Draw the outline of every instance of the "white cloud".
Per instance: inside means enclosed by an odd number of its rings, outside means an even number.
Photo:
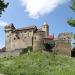
[[[68,0],[20,0],[25,9],[25,12],[28,12],[28,15],[32,18],[39,18],[39,17],[52,12],[55,8],[67,1],[70,1]]]
[[[0,20],[0,27],[4,27],[4,26],[8,25],[8,23],[4,21]]]

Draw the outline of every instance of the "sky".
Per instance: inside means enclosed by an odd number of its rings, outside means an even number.
[[[70,0],[5,0],[5,2],[9,2],[9,5],[5,10],[0,18],[0,47],[1,49],[4,45],[5,47],[5,37],[4,26],[9,24],[12,23],[14,24],[16,28],[19,28],[31,25],[36,25],[38,28],[43,25],[44,22],[47,22],[49,26],[49,34],[54,34],[56,37],[59,33],[66,32],[71,32],[75,33],[75,28],[71,27],[67,24],[67,19],[71,17],[75,18],[75,13],[69,8],[70,2]]]

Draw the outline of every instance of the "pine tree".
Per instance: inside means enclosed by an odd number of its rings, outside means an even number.
[[[67,22],[70,26],[75,27],[75,18],[74,20],[71,16],[70,20],[69,18]],[[75,11],[75,0],[72,0],[71,3],[70,7],[74,13]]]
[[[9,4],[10,3],[5,3],[4,0],[0,0],[0,16],[3,14],[1,13],[5,11],[5,7],[6,9],[7,7]]]

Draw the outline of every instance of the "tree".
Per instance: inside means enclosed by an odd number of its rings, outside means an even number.
[[[75,27],[75,18],[74,20],[71,16],[70,20],[69,18],[67,22],[70,26]],[[75,0],[72,0],[71,3],[70,9],[71,8],[75,13]]]
[[[55,46],[55,41],[53,40],[49,41],[48,43],[44,43],[45,50],[50,52],[54,51],[52,50]]]
[[[1,13],[5,11],[5,7],[6,9],[7,7],[9,4],[10,3],[5,3],[4,0],[0,0],[0,16],[3,14]]]

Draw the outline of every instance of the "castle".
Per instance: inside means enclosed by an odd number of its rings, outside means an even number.
[[[43,50],[44,46],[42,45],[46,42],[50,42],[48,41],[54,40],[56,44],[54,48],[53,49],[53,50],[58,52],[68,54],[66,55],[71,55],[71,40],[72,34],[70,33],[65,33],[59,34],[57,39],[53,39],[55,38],[53,36],[49,36],[49,25],[46,23],[44,23],[41,28],[38,29],[37,27],[33,25],[34,26],[29,26],[24,28],[20,28],[16,29],[14,25],[12,24],[5,26],[5,43],[6,51],[12,51],[16,49],[20,49],[28,47],[32,47],[33,49],[33,51],[38,50]]]
[[[41,38],[46,37],[49,35],[49,28],[48,24],[44,23],[40,29],[36,29],[38,28],[35,26],[29,26],[24,28],[16,29],[13,24],[12,24],[5,26],[5,41],[6,51],[9,51],[22,48],[27,48],[25,47],[32,46],[34,51],[36,48],[38,50],[42,48],[43,39]]]

